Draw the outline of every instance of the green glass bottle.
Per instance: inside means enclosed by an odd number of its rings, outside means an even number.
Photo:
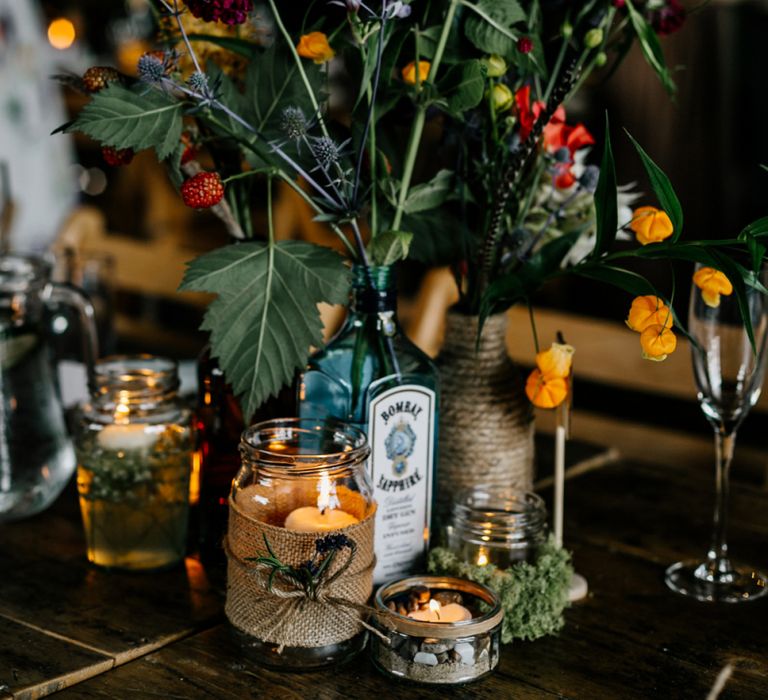
[[[423,570],[430,537],[436,462],[439,388],[437,367],[402,332],[396,319],[396,292],[392,268],[355,266],[350,311],[345,324],[327,346],[312,356],[299,386],[299,413],[301,417],[321,418],[334,417],[356,425],[367,433],[372,451],[368,467],[377,505],[375,545],[377,561],[374,577],[376,583]]]

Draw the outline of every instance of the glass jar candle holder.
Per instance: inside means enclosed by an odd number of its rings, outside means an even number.
[[[269,667],[300,670],[326,666],[346,659],[363,649],[367,636],[359,621],[358,608],[366,603],[372,591],[374,503],[365,465],[370,452],[364,432],[333,419],[320,420],[291,418],[263,422],[244,431],[241,443],[242,468],[233,482],[226,547],[228,559],[228,582],[226,614],[246,656]]]
[[[460,494],[454,505],[450,524],[447,529],[449,547],[468,563],[483,566],[491,563],[501,568],[507,568],[522,561],[531,562],[536,560],[540,548],[547,538],[547,514],[545,505],[541,497],[534,493],[481,485]]]
[[[371,634],[371,652],[374,663],[385,674],[415,682],[431,684],[457,684],[470,682],[486,676],[498,666],[500,646],[500,632],[503,614],[499,597],[485,586],[468,580],[441,576],[417,576],[395,581],[380,588],[375,596],[376,623],[386,640]]]
[[[82,408],[80,427],[76,441],[78,464],[77,482],[89,561],[101,567],[131,570],[151,570],[172,567],[185,556],[192,454],[190,415],[177,397],[179,382],[176,362],[165,358],[141,355],[109,357],[96,363],[90,403]]]

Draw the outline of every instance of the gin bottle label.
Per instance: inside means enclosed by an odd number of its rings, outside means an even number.
[[[376,584],[421,569],[428,545],[432,500],[436,396],[433,390],[417,385],[404,385],[389,390],[375,397],[369,405],[369,425],[368,436],[372,452],[369,467],[377,507],[375,534],[375,550],[377,561],[374,576]]]

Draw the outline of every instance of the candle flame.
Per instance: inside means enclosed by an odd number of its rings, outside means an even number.
[[[480,566],[486,566],[488,563],[488,558],[486,554],[482,552],[478,555],[477,561],[477,565]]]
[[[317,508],[324,514],[327,509],[335,509],[339,507],[340,503],[336,493],[335,485],[327,472],[323,471],[317,486],[318,490]]]
[[[440,618],[440,614],[441,606],[440,602],[434,599],[430,599],[429,606],[430,610],[436,614],[438,621]]]

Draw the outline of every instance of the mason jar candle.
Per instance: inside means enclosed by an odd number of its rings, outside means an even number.
[[[266,421],[244,431],[241,442],[242,467],[234,481],[230,500],[229,527],[226,540],[228,586],[225,611],[244,654],[262,664],[287,669],[309,669],[339,662],[361,651],[367,639],[360,612],[371,595],[375,559],[373,551],[374,503],[365,465],[371,449],[363,432],[333,419],[318,420],[291,418]]]
[[[543,499],[535,493],[481,485],[461,493],[454,504],[451,520],[447,530],[449,547],[467,563],[483,566],[491,563],[501,568],[507,568],[521,561],[532,562],[537,558],[539,549],[547,539],[547,513]]]
[[[192,450],[190,415],[177,396],[179,384],[176,361],[160,357],[139,355],[109,357],[96,363],[90,402],[81,408],[81,419],[76,441],[78,490],[89,562],[102,567],[132,570],[151,570],[172,567],[185,556]]]
[[[374,618],[382,636],[371,635],[371,653],[374,664],[385,674],[419,683],[434,684],[459,684],[477,680],[491,673],[499,663],[500,633],[503,613],[498,596],[485,586],[465,579],[443,576],[416,576],[389,583],[378,590],[375,599],[377,614]]]

